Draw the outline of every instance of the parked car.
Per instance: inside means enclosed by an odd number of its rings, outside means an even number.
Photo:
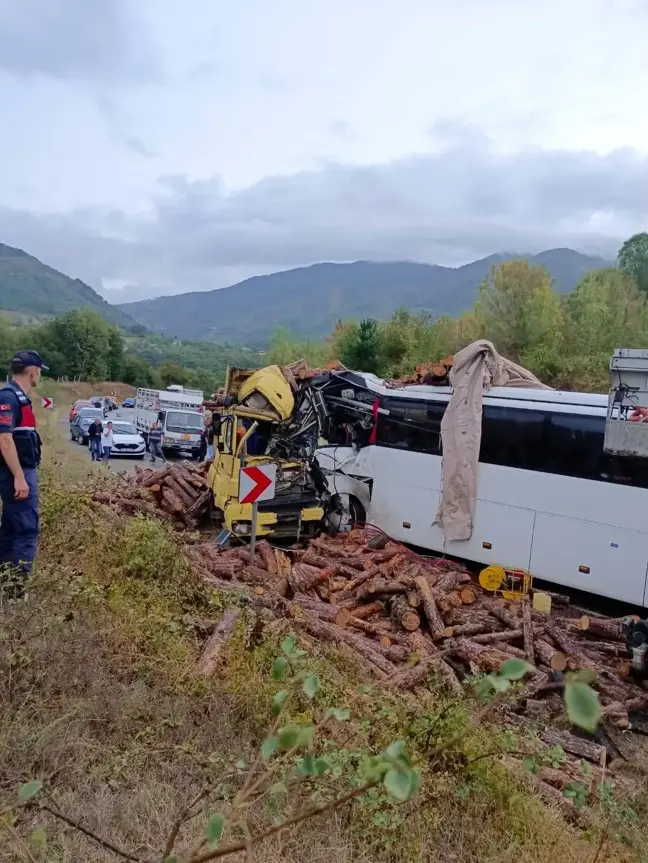
[[[145,442],[143,438],[132,424],[126,421],[115,420],[111,421],[113,430],[113,442],[112,457],[132,457],[143,459],[146,451]]]
[[[90,400],[78,399],[73,404],[70,409],[69,414],[69,421],[72,422],[78,414],[80,408],[85,407],[89,408],[94,406]]]
[[[97,418],[104,420],[103,408],[86,407],[82,407],[75,418],[70,424],[70,435],[72,441],[76,441],[82,445],[88,445],[88,429],[90,425]]]
[[[129,398],[124,399],[122,403],[122,408],[134,408],[135,406],[135,398],[127,397]]]

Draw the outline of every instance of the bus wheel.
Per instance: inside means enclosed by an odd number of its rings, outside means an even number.
[[[357,526],[363,525],[366,520],[366,514],[362,505],[355,496],[344,493],[333,495],[329,502],[325,516],[325,523],[327,531],[332,533],[343,532],[347,532]]]

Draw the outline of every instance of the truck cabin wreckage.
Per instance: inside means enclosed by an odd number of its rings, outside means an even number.
[[[315,455],[319,447],[343,445],[358,448],[371,442],[378,402],[376,395],[367,388],[362,375],[342,370],[307,371],[296,364],[291,367],[270,366],[259,370],[229,369],[225,389],[205,405],[211,411],[214,436],[214,461],[207,480],[212,491],[215,512],[225,527],[241,536],[250,535],[251,505],[237,503],[239,467],[275,463],[278,467],[275,499],[259,503],[257,532],[259,536],[300,537],[314,535],[325,516],[337,527],[351,520],[364,520],[365,512],[357,505],[349,507],[347,496],[336,493],[334,477],[328,480]]]

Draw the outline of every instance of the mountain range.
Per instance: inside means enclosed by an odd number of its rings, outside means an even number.
[[[329,334],[339,319],[388,318],[399,307],[427,311],[435,315],[460,313],[473,305],[479,284],[492,267],[514,256],[497,254],[454,268],[411,262],[387,262],[322,263],[251,278],[229,287],[210,291],[194,292],[117,305],[108,304],[96,291],[80,280],[68,277],[21,250],[0,243],[0,308],[14,318],[37,319],[76,308],[90,307],[106,320],[128,329],[138,323],[153,331],[185,340],[219,342],[263,349],[276,326],[285,326],[301,338],[319,339]],[[570,292],[587,271],[607,265],[603,259],[564,248],[550,250],[527,257],[531,264],[544,264],[553,277],[556,290]]]
[[[127,328],[135,325],[135,321],[119,308],[106,302],[97,292],[79,279],[73,279],[46,265],[36,258],[19,249],[0,243],[0,309],[14,313],[26,313],[29,318],[47,317],[76,308],[90,307],[108,322]]]
[[[493,266],[513,257],[526,257],[532,263],[545,265],[553,277],[556,290],[570,292],[586,272],[607,265],[602,258],[587,256],[565,247],[527,256],[496,254],[456,268],[409,262],[380,263],[363,261],[343,264],[323,263],[251,278],[229,287],[211,291],[187,293],[122,304],[118,308],[151,330],[180,338],[223,342],[261,348],[266,344],[274,328],[279,325],[287,327],[300,337],[319,339],[329,334],[339,319],[372,317],[385,320],[399,307],[427,311],[437,315],[448,314],[455,315],[473,306],[479,284]]]

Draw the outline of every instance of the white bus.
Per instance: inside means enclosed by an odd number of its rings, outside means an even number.
[[[423,386],[389,388],[372,375],[352,374],[352,380],[363,385],[353,387],[353,397],[367,404],[379,398],[376,439],[356,450],[345,443],[318,448],[317,459],[328,478],[329,488],[350,504],[353,515],[377,526],[396,539],[434,551],[483,563],[526,569],[536,578],[638,605],[648,606],[648,463],[647,459],[613,456],[602,451],[608,396],[544,390],[493,388],[484,398],[477,498],[473,534],[468,541],[446,541],[440,527],[433,524],[440,503],[442,482],[440,423],[452,389]]]

